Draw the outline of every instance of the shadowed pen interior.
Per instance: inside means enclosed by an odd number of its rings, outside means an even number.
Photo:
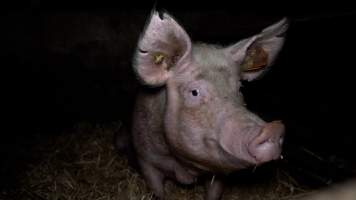
[[[222,2],[217,4],[150,1],[143,3],[136,1],[129,2],[107,1],[93,3],[81,1],[72,2],[60,1],[47,2],[31,0],[26,3],[14,2],[3,6],[1,49],[1,64],[5,83],[3,93],[7,131],[1,131],[0,150],[0,199],[156,199],[160,197],[167,199],[259,199],[263,200],[288,199],[316,199],[325,198],[318,191],[325,191],[326,196],[347,200],[352,200],[352,192],[356,171],[356,160],[353,154],[356,138],[352,127],[354,79],[353,48],[356,44],[355,33],[356,9],[315,9],[300,2],[267,6],[260,10],[256,5],[246,6]]]

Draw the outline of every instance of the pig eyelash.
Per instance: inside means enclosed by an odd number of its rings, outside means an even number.
[[[195,90],[191,90],[191,94],[196,97],[199,96],[200,93],[198,89],[193,89]]]
[[[148,53],[149,52],[141,49],[138,49],[140,53],[145,54],[146,54]]]

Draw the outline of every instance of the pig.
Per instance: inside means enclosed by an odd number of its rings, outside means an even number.
[[[223,177],[232,172],[271,161],[279,159],[281,154],[285,128],[281,121],[266,122],[258,116],[247,109],[242,95],[240,91],[241,81],[252,81],[264,74],[274,62],[284,43],[285,35],[289,25],[288,19],[284,18],[280,21],[266,28],[262,32],[233,44],[224,46],[200,43],[193,43],[183,27],[167,12],[152,11],[151,15],[138,42],[133,59],[133,69],[142,85],[137,97],[133,113],[132,130],[132,140],[141,172],[147,184],[156,196],[161,199],[165,198],[164,186],[165,180],[173,180],[183,184],[192,184],[200,177],[208,177],[205,199],[210,200],[216,200],[221,199],[223,192]]]

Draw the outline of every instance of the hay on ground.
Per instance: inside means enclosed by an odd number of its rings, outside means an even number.
[[[53,136],[44,143],[37,147],[35,153],[39,155],[43,159],[40,161],[29,162],[29,166],[17,191],[13,194],[13,198],[20,199],[31,199],[70,200],[74,199],[97,200],[123,199],[124,200],[148,200],[155,199],[139,173],[135,170],[129,167],[126,157],[120,157],[114,149],[112,139],[115,132],[120,130],[120,123],[115,123],[107,125],[94,125],[82,123],[69,133]],[[302,189],[295,180],[282,170],[275,169],[273,175],[262,181],[249,181],[248,185],[241,181],[229,183],[224,194],[224,199],[239,200],[279,200],[294,199],[309,192]],[[177,200],[192,200],[190,199],[202,200],[204,192],[203,184],[199,183],[187,187],[168,182],[166,189],[169,196],[168,199]]]

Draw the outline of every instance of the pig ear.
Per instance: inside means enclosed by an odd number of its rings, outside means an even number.
[[[285,33],[288,28],[289,24],[288,19],[284,18],[276,23],[266,28],[260,33],[256,35],[249,38],[243,40],[235,44],[228,48],[228,52],[231,54],[234,61],[241,66],[241,75],[243,80],[251,81],[255,79],[265,72],[274,62],[278,55],[284,43],[285,37]]]
[[[166,13],[160,13],[154,10],[150,19],[140,39],[135,53],[134,64],[134,69],[141,80],[146,84],[150,86],[157,86],[164,85],[167,80],[171,75],[173,69],[186,63],[190,56],[191,48],[191,40],[185,31],[171,16]]]

